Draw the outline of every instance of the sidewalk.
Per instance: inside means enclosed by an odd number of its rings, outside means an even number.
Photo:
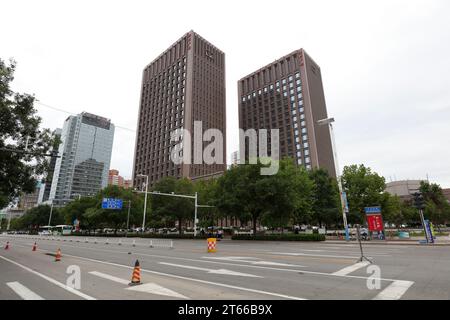
[[[445,237],[437,237],[434,244],[424,244],[419,242],[425,240],[423,237],[414,237],[410,239],[399,239],[379,240],[361,241],[365,245],[407,245],[430,246],[450,246],[450,237],[449,236]],[[348,242],[344,240],[326,240],[325,243],[332,243],[341,244],[345,243],[352,244],[358,244],[358,240],[352,240]]]

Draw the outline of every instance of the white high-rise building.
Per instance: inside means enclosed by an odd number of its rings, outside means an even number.
[[[231,153],[231,165],[238,165],[240,162],[239,156],[239,152],[237,151],[235,151]]]
[[[50,193],[50,200],[60,204],[64,203],[79,196],[91,196],[108,185],[108,173],[110,165],[114,134],[114,126],[110,120],[99,116],[84,112],[78,115],[68,117],[64,124],[61,137],[61,143],[59,147],[58,153],[61,157],[57,158]]]

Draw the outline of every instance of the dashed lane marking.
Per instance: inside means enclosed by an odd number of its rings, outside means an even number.
[[[150,273],[168,277],[173,278],[185,280],[212,285],[215,286],[223,287],[237,290],[251,292],[256,293],[288,299],[295,300],[306,300],[303,298],[287,295],[271,292],[242,287],[204,280],[181,276],[149,270],[147,269],[141,269],[142,272]],[[88,258],[72,255],[66,254],[65,256],[71,257],[83,260],[109,265],[115,266],[128,269],[132,269],[135,267],[132,267],[120,264],[104,261]]]
[[[320,257],[333,258],[352,259],[357,259],[361,257],[353,256],[333,255],[313,254],[303,253],[283,252],[269,252],[270,254],[277,255],[299,256],[314,257]]]
[[[128,285],[130,282],[130,281],[110,275],[103,273],[95,271],[90,272],[88,273],[98,277],[116,282],[124,285]]]
[[[414,282],[410,281],[399,280],[395,281],[378,294],[373,300],[399,300],[414,283]]]
[[[363,262],[359,262],[352,265],[344,268],[340,270],[333,273],[334,275],[338,275],[342,276],[347,275],[353,272],[370,264],[369,262],[365,261]]]
[[[252,275],[254,274],[243,273],[225,269],[211,269],[192,266],[177,264],[163,262],[159,262],[159,264],[177,267],[189,269],[194,270],[205,271],[208,273],[215,274],[228,275],[235,276],[252,277],[259,278],[263,278],[262,276]]]
[[[26,287],[20,283],[18,282],[9,282],[5,284],[9,287],[18,295],[24,300],[44,300],[43,298]]]
[[[74,294],[87,300],[96,300],[96,299],[92,297],[62,283],[61,283],[54,279],[36,271],[29,268],[21,264],[0,255],[0,258],[17,266],[44,279],[53,284],[61,288]]]
[[[167,288],[161,286],[155,283],[145,283],[147,284],[143,284],[125,289],[131,291],[143,292],[157,295],[168,296],[180,299],[189,299],[189,298],[185,296]]]
[[[146,283],[148,284],[143,284],[136,286],[125,288],[127,290],[141,292],[158,295],[169,296],[184,299],[189,299],[187,297],[167,288],[166,288],[155,283]],[[89,274],[105,279],[125,285],[129,285],[129,281],[104,273],[95,271],[91,271]]]

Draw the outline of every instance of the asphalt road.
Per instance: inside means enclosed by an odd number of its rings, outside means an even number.
[[[120,238],[107,239],[103,238],[66,237],[62,238],[2,235],[0,239],[0,299],[162,299],[248,299],[252,300],[279,299],[391,299],[450,299],[450,246],[386,245],[373,245],[364,243],[364,253],[374,264],[359,263],[360,253],[357,243],[311,242],[254,242],[224,240],[217,242],[217,253],[207,253],[205,240],[153,240],[150,248],[150,239],[136,239],[133,247],[133,239]],[[129,286],[136,259],[141,263],[141,285]],[[56,263],[54,255],[59,247],[62,252],[62,260]],[[36,241],[38,248],[34,253],[31,247]],[[7,250],[3,249],[8,240],[11,247]]]

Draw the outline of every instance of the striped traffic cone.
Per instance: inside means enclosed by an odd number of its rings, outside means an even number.
[[[129,285],[137,285],[141,284],[140,279],[141,279],[140,272],[140,265],[138,260],[136,260],[134,269],[133,270],[131,283],[130,281]]]
[[[37,247],[37,246],[36,242],[35,242],[32,247],[32,251],[36,251]]]
[[[55,256],[55,262],[61,261],[61,250],[59,247]]]
[[[4,249],[7,250],[9,249],[9,241],[7,241],[5,246]]]

